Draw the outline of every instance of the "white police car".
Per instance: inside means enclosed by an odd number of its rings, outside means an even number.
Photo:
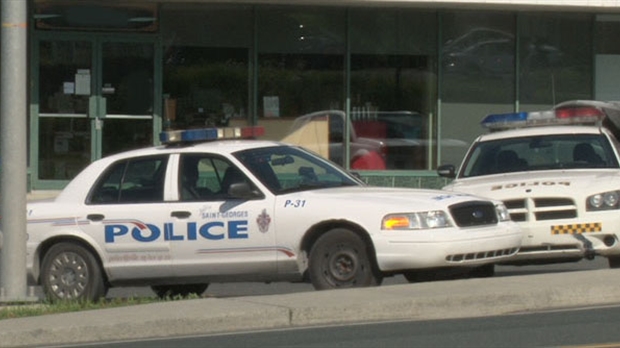
[[[121,153],[94,162],[70,182],[53,201],[28,203],[27,267],[30,281],[41,285],[50,299],[96,300],[104,296],[109,287],[135,285],[152,287],[159,296],[198,294],[204,292],[210,282],[246,281],[311,281],[316,289],[379,285],[384,276],[399,274],[414,275],[416,270],[440,267],[481,267],[515,255],[521,243],[521,232],[501,203],[469,195],[427,190],[368,187],[332,163],[300,148],[270,141],[250,140],[220,140],[224,138],[252,137],[261,134],[261,128],[244,127],[164,132],[161,137],[166,145]],[[202,139],[220,139],[207,142]]]
[[[614,125],[620,110],[617,104],[593,101],[570,101],[558,105],[550,111],[487,115],[481,123],[492,131],[481,136],[471,145],[457,173],[453,165],[443,165],[438,168],[439,175],[456,179],[443,189],[452,191],[471,193],[503,201],[509,210],[512,219],[520,225],[524,233],[522,246],[517,256],[504,263],[515,264],[535,264],[577,261],[584,258],[592,259],[596,255],[607,256],[611,268],[620,267],[620,171],[619,160],[620,146],[613,132],[618,130]]]

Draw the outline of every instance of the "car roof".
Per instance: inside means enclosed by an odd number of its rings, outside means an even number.
[[[217,140],[212,141],[174,145],[164,145],[148,147],[139,149],[126,151],[112,155],[104,157],[107,161],[114,161],[125,158],[140,156],[146,156],[159,154],[199,152],[203,152],[229,154],[239,151],[248,149],[277,146],[293,146],[282,142],[263,140]]]
[[[479,136],[478,141],[489,141],[510,138],[533,136],[555,135],[568,134],[600,134],[610,132],[599,126],[586,126],[582,125],[574,126],[562,125],[564,126],[534,126],[493,132]]]

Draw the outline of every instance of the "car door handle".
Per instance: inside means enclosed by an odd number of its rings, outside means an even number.
[[[172,218],[173,217],[176,217],[182,219],[188,218],[191,216],[191,212],[185,211],[175,211],[171,213]]]
[[[95,222],[102,221],[104,219],[104,215],[102,214],[89,214],[88,216],[87,214],[87,219]]]

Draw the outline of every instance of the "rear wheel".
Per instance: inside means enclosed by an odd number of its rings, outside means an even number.
[[[71,242],[64,242],[52,246],[45,255],[41,267],[41,281],[44,292],[49,300],[54,302],[64,300],[90,301],[94,302],[105,296],[108,290],[104,279],[102,270],[95,256],[88,250],[77,243]]]
[[[177,285],[164,285],[152,286],[151,289],[155,292],[157,296],[163,299],[168,298],[183,297],[187,297],[191,295],[195,295],[200,296],[205,292],[209,284],[179,284]]]
[[[321,236],[312,247],[309,258],[309,274],[311,282],[316,290],[374,286],[381,284],[382,277],[375,269],[368,255],[367,246],[359,236],[350,230],[338,228],[330,231]]]

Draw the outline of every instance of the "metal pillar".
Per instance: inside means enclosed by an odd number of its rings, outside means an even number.
[[[2,24],[0,36],[0,184],[0,235],[0,295],[0,302],[28,301],[27,292],[26,265],[26,205],[27,183],[27,32],[27,1],[19,0],[2,0],[0,7]]]

